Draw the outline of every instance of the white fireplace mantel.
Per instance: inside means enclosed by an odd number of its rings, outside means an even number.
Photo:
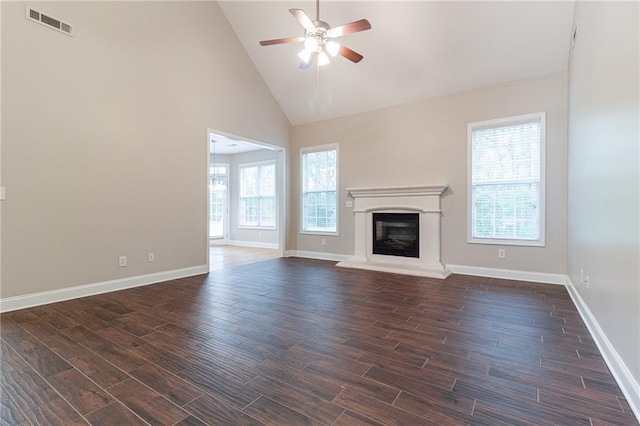
[[[347,260],[340,263],[336,266],[373,270],[394,273],[439,278],[445,278],[451,273],[440,261],[440,218],[441,214],[440,203],[441,198],[448,185],[408,185],[399,186],[356,188],[347,188],[348,193],[353,199],[353,209],[355,218],[354,247],[354,256]],[[373,223],[372,216],[373,212],[383,212],[394,213],[413,212],[419,214],[419,231],[420,237],[419,258],[413,258],[373,254]]]
[[[448,185],[409,185],[407,186],[368,187],[366,188],[347,188],[347,192],[352,198],[369,197],[386,197],[409,196],[425,196],[434,195],[441,196],[444,191],[448,188]]]

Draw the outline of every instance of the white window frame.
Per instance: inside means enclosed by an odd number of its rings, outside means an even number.
[[[305,148],[300,149],[299,165],[300,173],[300,192],[299,212],[300,222],[300,234],[338,236],[339,234],[339,215],[340,211],[339,192],[339,146],[336,142],[335,144],[330,144]],[[306,154],[317,152],[329,151],[334,149],[336,152],[336,231],[322,231],[304,230],[304,212],[305,176],[303,156]]]
[[[278,183],[277,174],[278,172],[275,158],[274,160],[270,160],[247,163],[238,164],[238,229],[245,229],[268,230],[277,230],[278,216],[278,200],[277,181]],[[275,200],[275,226],[257,225],[245,225],[241,224],[242,210],[241,212],[240,202],[242,198],[242,190],[241,171],[243,168],[260,167],[267,165],[274,165],[274,188],[275,192],[274,196]]]
[[[545,112],[534,113],[497,119],[479,122],[468,123],[468,168],[467,172],[468,178],[468,202],[467,207],[468,225],[467,242],[477,244],[486,244],[516,246],[526,246],[541,247],[545,246],[545,233],[546,197],[545,193],[546,183],[546,116]],[[533,121],[540,121],[540,151],[539,210],[539,238],[536,240],[512,239],[484,238],[473,238],[473,180],[472,172],[473,168],[472,141],[472,134],[474,130],[504,127],[520,124],[535,122]]]

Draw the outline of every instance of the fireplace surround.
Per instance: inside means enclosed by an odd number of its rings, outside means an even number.
[[[440,234],[441,212],[440,203],[443,192],[447,189],[448,185],[412,185],[408,186],[353,188],[347,188],[348,194],[352,199],[354,216],[354,255],[347,260],[337,263],[339,267],[357,268],[409,275],[421,276],[445,279],[451,272],[441,263],[440,252],[441,239]],[[418,220],[416,225],[418,233],[416,257],[411,257],[376,253],[373,248],[375,235],[379,228],[374,228],[374,215],[385,214],[417,215]],[[406,240],[407,237],[401,235],[396,226],[391,235]]]

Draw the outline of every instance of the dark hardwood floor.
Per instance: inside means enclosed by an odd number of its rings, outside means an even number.
[[[454,275],[445,281],[333,267],[333,262],[288,258],[250,264],[195,277],[1,314],[1,421],[2,425],[51,424],[136,425],[268,424],[277,425],[559,424],[566,425],[638,424],[563,286],[558,286]]]

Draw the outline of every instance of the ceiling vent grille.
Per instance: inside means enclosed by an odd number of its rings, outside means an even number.
[[[72,36],[73,34],[71,25],[50,16],[44,14],[27,6],[26,9],[26,17],[27,19],[63,33]]]

